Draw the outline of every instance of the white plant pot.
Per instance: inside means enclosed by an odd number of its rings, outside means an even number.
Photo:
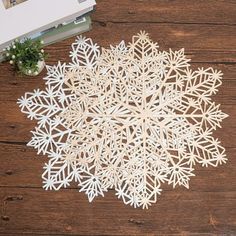
[[[36,76],[40,73],[41,73],[43,69],[45,66],[45,61],[44,60],[42,61],[38,61],[37,67],[38,65],[38,69],[37,73],[28,73],[30,72],[26,70],[22,70],[20,71],[26,75],[31,76]],[[19,64],[19,68],[20,70],[20,66]]]

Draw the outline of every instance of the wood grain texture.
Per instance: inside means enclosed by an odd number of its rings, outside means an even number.
[[[186,55],[192,59],[192,67],[195,69],[199,67],[212,67],[224,73],[223,84],[213,99],[218,103],[222,103],[221,109],[230,115],[222,124],[223,128],[214,132],[214,136],[220,139],[229,159],[226,165],[215,168],[196,167],[196,176],[190,182],[190,190],[179,187],[174,190],[168,185],[164,185],[164,190],[157,203],[148,210],[134,209],[129,206],[125,206],[122,201],[117,199],[113,190],[106,193],[104,198],[100,197],[93,203],[88,203],[85,195],[77,190],[76,184],[58,192],[41,190],[41,176],[44,163],[47,162],[47,157],[36,155],[36,151],[25,146],[26,142],[30,139],[30,131],[34,128],[35,122],[29,120],[20,111],[16,103],[17,99],[26,92],[38,88],[43,89],[45,72],[34,78],[19,76],[15,74],[7,63],[0,64],[0,179],[1,214],[0,225],[0,235],[119,235],[236,235],[236,126],[235,122],[236,112],[236,20],[236,2],[232,0],[203,1],[177,0],[173,1],[167,0],[99,0],[96,9],[92,16],[93,22],[93,30],[84,35],[90,37],[100,45],[106,47],[110,44],[115,44],[122,40],[130,41],[132,35],[142,30],[149,32],[151,37],[160,44],[160,50],[185,48]],[[71,43],[76,39],[72,38],[45,48],[50,56],[47,60],[47,64],[52,65],[58,61],[69,62],[69,52]]]
[[[97,6],[97,11],[93,19],[97,21],[104,22],[133,22],[138,23],[142,22],[157,23],[171,23],[204,24],[214,24],[235,25],[236,3],[234,0],[229,1],[201,0],[196,1],[182,0],[175,1],[167,0],[135,0],[137,1],[129,0],[121,0],[117,1],[111,0],[104,0],[99,2]],[[108,9],[112,9],[109,12]]]
[[[1,169],[0,174],[1,178],[0,187],[14,187],[41,188],[42,184],[41,175],[43,170],[42,169],[44,165],[47,161],[47,157],[41,155],[36,157],[36,152],[32,149],[25,147],[25,145],[17,144],[5,144],[1,143],[0,146],[0,153],[5,157],[5,161],[1,165]],[[234,178],[235,173],[236,169],[236,148],[227,148],[227,155],[230,157],[227,165],[223,165],[217,168],[212,167],[204,168],[200,166],[196,166],[196,176],[190,182],[191,190],[196,191],[200,190],[201,191],[220,191],[223,186],[225,190],[230,191],[236,188],[236,182],[228,182],[227,179]],[[77,188],[76,183],[69,188]],[[166,185],[165,188],[171,190],[171,186]],[[188,191],[187,189],[184,191]]]
[[[234,212],[236,202],[235,193],[231,191],[195,191],[191,190],[187,191],[179,188],[174,191],[165,191],[157,204],[148,210],[136,209],[126,206],[114,196],[114,190],[107,193],[105,198],[99,198],[92,204],[88,202],[84,194],[79,193],[73,189],[62,190],[59,192],[48,192],[41,189],[27,188],[4,188],[0,195],[3,202],[2,212],[5,219],[0,226],[5,233],[18,234],[20,231],[32,235],[42,234],[49,235],[78,235],[78,233],[82,235],[154,235],[167,234],[188,235],[191,233],[197,235],[209,235],[212,233],[217,233],[221,235],[224,233],[229,235],[235,233],[235,216]],[[223,217],[226,208],[230,210],[227,213],[227,218]]]

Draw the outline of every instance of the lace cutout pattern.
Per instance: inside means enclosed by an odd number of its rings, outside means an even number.
[[[108,49],[101,49],[88,38],[79,37],[72,46],[71,57],[73,62],[68,65],[59,63],[55,66],[47,66],[48,74],[46,78],[46,87],[45,91],[36,90],[25,94],[18,102],[22,112],[26,113],[30,119],[38,120],[38,125],[32,132],[32,138],[28,145],[49,157],[42,176],[45,190],[55,190],[69,186],[72,181],[76,181],[81,192],[85,192],[90,201],[112,188],[116,189],[116,195],[123,200],[125,204],[145,208],[156,202],[163,183],[167,183],[173,186],[182,185],[189,189],[189,178],[194,175],[194,165],[199,164],[204,167],[211,166],[215,167],[226,162],[225,150],[217,139],[212,138],[212,133],[220,124],[223,119],[227,117],[211,99],[211,95],[215,94],[221,83],[222,73],[211,68],[192,71],[183,49],[176,51],[159,51],[157,43],[153,42],[145,32],[141,32],[132,38],[132,42],[127,45],[123,41],[116,46],[112,46]]]

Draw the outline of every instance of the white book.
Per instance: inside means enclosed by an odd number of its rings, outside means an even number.
[[[17,38],[24,37],[47,29],[56,25],[64,22],[69,21],[92,10],[95,4],[95,0],[0,0],[0,51],[11,43],[11,41]]]
[[[32,40],[40,39],[44,41],[44,46],[50,45],[51,44],[68,38],[85,32],[91,29],[91,21],[89,16],[85,16],[87,17],[82,17],[81,19],[75,20],[71,22],[68,22],[57,27],[54,27],[45,31],[35,34],[32,35],[28,38],[34,39]]]
[[[29,36],[29,38],[34,39],[32,40],[40,39],[44,41],[44,46],[46,46],[57,42],[68,38],[74,36],[78,35],[90,30],[91,28],[91,21],[89,16],[86,16],[65,25],[60,26],[56,29],[55,27],[39,33],[35,34]],[[0,62],[4,61],[4,53],[0,51]]]

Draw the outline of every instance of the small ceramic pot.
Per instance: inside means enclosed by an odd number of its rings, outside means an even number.
[[[38,71],[35,73],[29,73],[29,71],[24,69],[21,69],[21,67],[18,63],[18,66],[21,72],[26,75],[31,76],[36,76],[40,73],[41,73],[43,69],[45,66],[45,61],[44,60],[42,61],[38,61],[37,67],[38,65]]]

